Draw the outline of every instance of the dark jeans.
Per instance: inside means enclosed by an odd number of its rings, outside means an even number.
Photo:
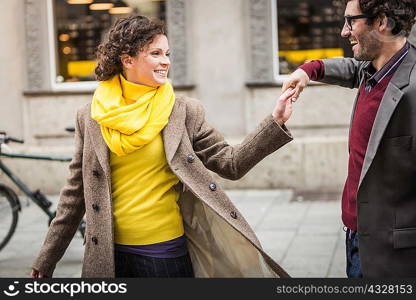
[[[175,258],[157,258],[115,251],[115,277],[159,277],[163,278],[178,277],[194,277],[191,259],[190,260],[189,254]]]
[[[359,254],[358,237],[358,233],[347,228],[346,233],[346,271],[348,278],[361,278],[363,277],[361,269],[360,259]]]

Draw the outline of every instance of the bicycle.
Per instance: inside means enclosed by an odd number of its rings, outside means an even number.
[[[56,215],[56,211],[52,211],[50,208],[52,203],[39,189],[34,191],[30,190],[28,186],[18,177],[1,161],[1,157],[28,159],[45,160],[66,162],[71,161],[71,157],[63,157],[42,155],[6,153],[2,151],[2,147],[10,142],[20,143],[24,143],[24,140],[18,139],[13,137],[7,136],[6,132],[0,130],[0,170],[4,172],[19,189],[21,191],[31,200],[40,207],[43,212],[49,217],[48,226]],[[14,233],[17,226],[19,213],[23,209],[18,195],[8,186],[0,183],[0,252],[10,240]],[[85,233],[85,223],[83,219],[78,228],[78,230],[84,238]],[[74,132],[74,129],[70,127],[65,129],[70,132]]]

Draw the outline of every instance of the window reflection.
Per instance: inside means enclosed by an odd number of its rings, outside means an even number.
[[[340,35],[344,20],[343,16],[344,12],[343,0],[277,0],[278,23],[279,69],[281,74],[288,74],[292,72],[300,65],[308,60],[347,56],[351,56],[351,50],[347,43]]]

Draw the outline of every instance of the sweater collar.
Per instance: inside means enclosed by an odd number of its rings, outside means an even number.
[[[152,91],[156,92],[157,88],[147,86],[131,82],[124,78],[125,77],[121,74],[119,75],[121,86],[123,96],[129,104],[133,103],[140,99],[142,96]]]

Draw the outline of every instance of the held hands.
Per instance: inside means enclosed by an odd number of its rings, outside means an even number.
[[[295,92],[292,98],[292,101],[295,102],[298,98],[300,94],[307,85],[308,84],[310,80],[306,72],[303,70],[299,68],[291,74],[287,80],[285,80],[282,89],[283,94],[287,89],[291,88],[295,90]]]
[[[295,93],[294,89],[289,88],[280,96],[277,102],[272,114],[274,121],[280,125],[282,125],[289,119],[291,115],[293,110],[292,105],[292,98]]]
[[[283,125],[290,117],[292,113],[293,109],[293,104],[298,98],[300,94],[307,85],[310,79],[306,72],[299,68],[289,76],[289,77],[284,83],[282,89],[282,95],[280,96],[272,115],[274,119],[279,125]]]

